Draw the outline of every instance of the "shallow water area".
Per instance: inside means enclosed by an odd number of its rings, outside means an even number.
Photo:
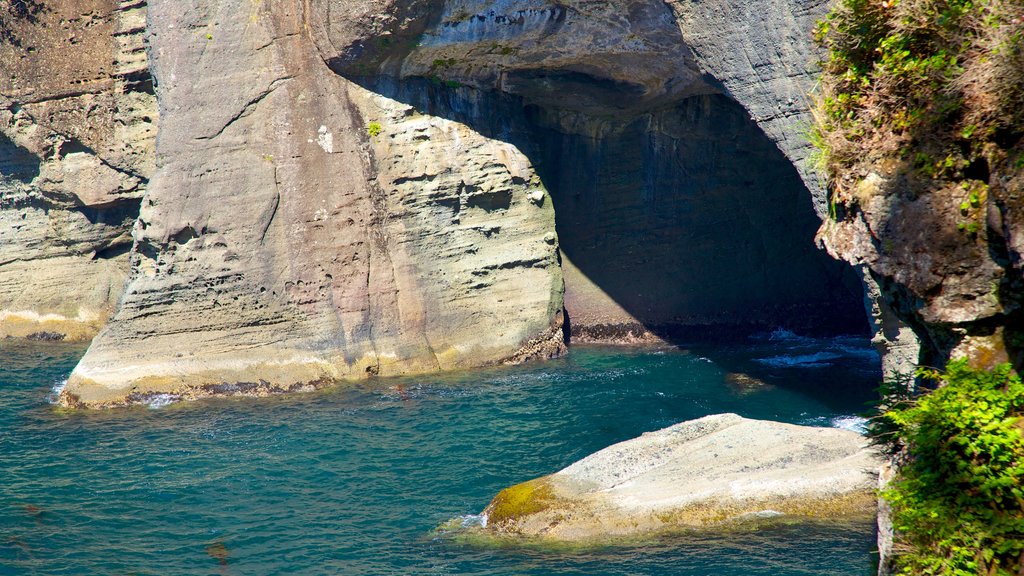
[[[452,519],[479,513],[499,489],[561,468],[603,447],[680,421],[720,412],[806,424],[852,426],[880,377],[866,340],[805,339],[779,332],[733,344],[654,349],[575,347],[566,359],[526,366],[391,380],[268,399],[222,399],[105,411],[64,411],[46,401],[85,349],[67,344],[0,342],[0,574],[373,574],[804,575],[869,574],[874,534],[870,524],[782,524],[729,534],[687,534],[609,546],[562,550],[478,545],[437,534],[435,528]],[[822,354],[811,365],[759,360]]]

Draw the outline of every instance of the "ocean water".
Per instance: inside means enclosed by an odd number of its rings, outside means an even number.
[[[205,575],[315,574],[532,575],[869,575],[874,534],[870,523],[771,526],[737,533],[680,535],[599,548],[556,549],[476,546],[434,529],[448,520],[479,513],[500,488],[554,471],[600,448],[683,420],[728,411],[751,417],[858,429],[861,413],[880,376],[867,341],[856,339],[805,339],[781,331],[734,344],[657,349],[574,348],[568,357],[543,364],[395,380],[269,399],[225,399],[108,411],[61,411],[47,402],[52,390],[71,370],[84,348],[65,344],[0,341],[0,574]]]

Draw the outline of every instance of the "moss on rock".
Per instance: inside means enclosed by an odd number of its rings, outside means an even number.
[[[506,527],[520,519],[543,511],[551,507],[557,500],[554,494],[549,477],[542,477],[509,487],[499,492],[485,510],[488,521],[492,526]]]

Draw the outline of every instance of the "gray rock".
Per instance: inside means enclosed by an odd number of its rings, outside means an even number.
[[[236,0],[150,1],[147,33],[162,122],[155,163],[135,227],[132,275],[119,310],[76,368],[64,393],[65,403],[99,406],[144,400],[149,395],[262,394],[312,388],[339,380],[475,366],[558,355],[562,350],[563,299],[581,326],[643,326],[660,326],[773,325],[784,319],[845,327],[861,321],[857,280],[817,253],[809,239],[817,224],[808,194],[781,152],[800,158],[800,147],[785,141],[801,114],[772,108],[802,89],[808,69],[787,62],[810,53],[808,37],[795,32],[811,20],[820,3],[780,5],[769,22],[746,32],[765,15],[720,3],[594,2],[318,0],[298,6],[279,0],[256,5]],[[722,35],[760,57],[738,60],[713,51],[702,27],[722,25]],[[564,177],[594,184],[575,199],[546,185],[560,164]],[[628,164],[652,178],[643,189],[621,185]],[[97,177],[97,201],[120,189]],[[753,113],[768,137],[730,97]]]
[[[157,149],[159,168],[150,183],[135,231],[135,273],[116,316],[94,342],[72,375],[62,397],[67,404],[99,406],[140,401],[158,393],[190,398],[219,394],[259,395],[312,388],[339,380],[432,371],[558,355],[564,348],[561,332],[562,284],[556,245],[544,239],[555,230],[553,208],[532,204],[527,193],[539,183],[530,165],[513,146],[485,138],[456,122],[421,115],[410,107],[367,92],[328,69],[311,46],[304,23],[317,16],[280,3],[151,1],[148,27],[153,70],[160,87],[161,131]]]

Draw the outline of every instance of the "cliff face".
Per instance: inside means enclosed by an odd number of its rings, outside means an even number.
[[[1024,366],[1024,79],[1024,7],[1015,2],[937,6],[935,15],[906,30],[905,23],[918,5],[838,3],[819,35],[829,51],[824,67],[816,133],[832,189],[833,208],[819,235],[833,255],[866,268],[879,285],[881,298],[920,335],[923,365],[942,366],[952,357],[966,357],[979,369],[1008,361]]]
[[[116,306],[128,273],[128,254],[132,241],[130,233],[146,183],[154,168],[153,144],[158,113],[142,41],[145,19],[145,2],[92,1],[15,3],[0,10],[0,264],[0,336],[25,336],[49,339],[89,339],[96,333]]]
[[[105,405],[144,400],[157,393],[186,398],[217,394],[262,394],[308,388],[339,379],[429,371],[553,356],[563,350],[563,294],[577,336],[666,337],[691,328],[793,326],[855,331],[862,321],[859,286],[850,272],[815,250],[809,239],[817,225],[811,193],[787,159],[800,163],[804,150],[792,136],[806,109],[797,97],[811,79],[805,67],[786,63],[810,52],[805,30],[820,5],[794,1],[776,6],[780,18],[752,27],[763,15],[737,5],[633,0],[619,3],[503,1],[358,2],[317,0],[298,6],[278,0],[257,5],[238,0],[150,1],[148,37],[162,120],[156,162],[134,230],[133,274],[119,310],[77,367],[62,397],[67,404]],[[709,26],[718,26],[750,56],[741,60],[716,47]]]
[[[137,400],[158,392],[190,397],[217,394],[258,394],[308,388],[339,379],[428,371],[557,354],[561,349],[561,281],[552,209],[528,163],[513,147],[486,139],[463,125],[421,115],[407,106],[368,93],[330,71],[311,48],[307,29],[314,14],[279,3],[165,1],[150,3],[149,27],[153,72],[160,85],[161,134],[156,153],[160,167],[150,182],[136,228],[135,275],[112,322],[96,339],[64,391],[68,403],[99,404]]]
[[[686,336],[690,333],[782,325],[802,329],[858,329],[863,317],[857,279],[806,242],[818,225],[813,208],[825,206],[817,182],[804,170],[808,144],[798,133],[810,124],[804,98],[812,83],[813,59],[808,31],[822,3],[777,3],[766,11],[732,3],[698,4],[638,0],[618,3],[442,2],[420,4],[413,17],[384,2],[372,8],[383,16],[364,30],[343,16],[359,12],[353,5],[334,10],[319,47],[332,68],[361,84],[439,116],[458,119],[491,136],[515,143],[533,162],[554,200],[566,282],[566,304],[574,338],[596,340]]]
[[[1024,318],[1021,306],[1024,295],[1024,274],[1020,257],[1024,232],[1021,217],[1021,178],[993,176],[992,189],[981,210],[986,223],[978,234],[966,233],[960,225],[963,220],[960,207],[967,195],[962,189],[945,189],[918,198],[900,193],[899,175],[869,172],[862,181],[863,201],[851,204],[842,220],[825,222],[819,236],[834,256],[868,268],[880,287],[880,298],[919,334],[922,365],[943,365],[952,357],[968,356],[976,366],[989,368],[1005,361],[1024,362]]]

